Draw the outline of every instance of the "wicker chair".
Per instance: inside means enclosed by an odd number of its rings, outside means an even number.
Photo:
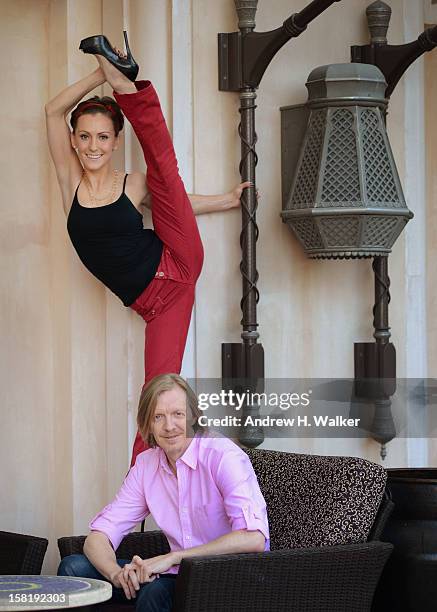
[[[240,612],[370,612],[373,595],[383,568],[392,550],[392,545],[380,542],[379,538],[393,505],[384,495],[386,475],[382,467],[358,458],[302,455],[263,450],[248,450],[251,460],[267,503],[271,536],[271,552],[210,556],[183,560],[177,580],[174,612],[227,612],[231,610]],[[145,558],[168,552],[168,543],[160,531],[128,534],[116,552],[118,558],[131,558],[135,553]],[[85,536],[61,538],[58,542],[61,557],[81,552]],[[100,606],[102,612],[131,610],[133,606],[107,603]]]
[[[5,575],[39,575],[41,570],[45,554],[48,544],[48,540],[43,538],[32,536],[0,531],[0,574]]]

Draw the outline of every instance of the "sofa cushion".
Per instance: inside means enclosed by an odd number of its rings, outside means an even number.
[[[324,456],[288,453],[261,449],[246,449],[251,461],[267,504],[271,539],[271,550],[365,542],[375,518],[384,492],[386,481],[386,472],[381,466],[360,458]]]

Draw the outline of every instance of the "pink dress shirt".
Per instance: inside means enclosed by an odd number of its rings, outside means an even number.
[[[269,550],[269,533],[266,506],[249,458],[236,444],[224,437],[204,437],[197,434],[183,455],[176,462],[177,478],[170,469],[164,451],[158,447],[149,449],[139,454],[134,465],[126,477],[115,499],[93,518],[89,529],[105,533],[116,551],[123,538],[150,513],[166,536],[172,552],[204,544],[232,531],[246,529],[251,531],[258,530],[266,537],[265,550]],[[179,568],[175,565],[167,573],[177,573]]]

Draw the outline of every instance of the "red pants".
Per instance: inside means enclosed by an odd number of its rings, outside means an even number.
[[[147,165],[147,183],[151,198],[154,230],[164,244],[161,260],[154,279],[131,306],[146,321],[145,346],[145,384],[157,375],[167,373],[180,373],[195,294],[195,285],[201,271],[203,260],[203,249],[192,207],[179,174],[174,149],[155,90],[149,82],[136,82],[138,92],[133,94],[113,94],[131,124],[141,145]],[[148,448],[137,431],[132,454],[131,467],[135,462],[137,454]]]

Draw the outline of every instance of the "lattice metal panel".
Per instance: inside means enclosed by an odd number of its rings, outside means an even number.
[[[358,218],[354,217],[326,217],[319,220],[324,241],[327,247],[336,247],[341,248],[348,247],[353,248],[357,246],[359,242],[359,236],[360,222]]]
[[[358,157],[356,141],[356,134],[354,128],[354,114],[347,109],[343,108],[334,111],[332,115],[322,193],[321,197],[322,205],[327,207],[362,206],[359,174],[358,169]]]
[[[295,220],[290,224],[298,238],[303,244],[305,249],[309,249],[322,248],[323,244],[318,230],[312,218],[306,218],[302,219]]]
[[[365,226],[365,230],[363,240],[363,246],[369,245],[376,247],[386,248],[390,249],[394,242],[394,239],[397,237],[394,231],[397,227],[399,223],[398,217],[382,218],[379,216],[374,216],[372,217],[367,217]]]
[[[310,257],[323,258],[358,258],[388,255],[395,241],[412,215],[407,207],[386,132],[382,114],[386,107],[385,93],[387,85],[384,76],[377,67],[365,64],[338,64],[318,67],[312,71],[307,82],[309,97],[304,111],[302,105],[283,108],[283,187],[285,209],[281,213],[283,219],[297,236]],[[308,131],[302,130],[302,116]],[[291,176],[296,176],[291,186]]]
[[[377,207],[392,208],[396,208],[401,205],[398,194],[392,168],[387,151],[384,139],[380,127],[380,118],[379,111],[372,109],[365,109],[361,111],[361,122],[363,129],[363,145],[364,153],[367,197],[372,204]]]
[[[308,130],[309,132],[303,157],[298,173],[294,192],[291,205],[293,209],[301,209],[313,206],[315,201],[320,163],[323,144],[323,137],[326,120],[326,110],[312,112]]]

